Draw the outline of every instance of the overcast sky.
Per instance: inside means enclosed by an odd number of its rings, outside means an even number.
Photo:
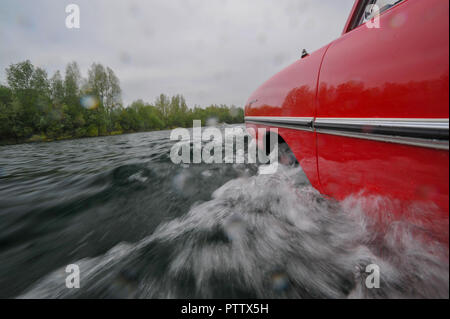
[[[5,83],[5,68],[10,64],[29,59],[36,65],[45,68],[50,76],[59,68],[62,72],[69,61],[78,61],[84,77],[92,62],[99,62],[113,69],[121,81],[125,105],[138,98],[151,102],[161,93],[185,95],[188,105],[231,104],[242,106],[253,91],[272,75],[299,58],[302,47],[312,52],[338,37],[341,33],[354,0],[157,0],[70,0],[0,0],[0,82]],[[67,29],[65,25],[65,6],[71,3],[79,4],[81,12],[81,29]]]

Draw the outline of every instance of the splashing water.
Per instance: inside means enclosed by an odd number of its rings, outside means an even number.
[[[211,200],[193,206],[186,215],[161,225],[154,233],[136,244],[119,244],[103,256],[78,261],[82,276],[80,290],[65,289],[64,279],[67,274],[61,269],[51,274],[21,297],[25,298],[84,297],[129,298],[221,298],[225,297],[252,298],[399,298],[448,297],[448,248],[442,244],[418,239],[420,235],[428,236],[426,225],[418,225],[405,220],[390,220],[380,228],[379,221],[368,217],[360,208],[363,201],[375,201],[384,207],[384,215],[396,205],[382,198],[350,198],[341,204],[325,199],[309,186],[305,177],[298,168],[282,167],[277,174],[243,177],[231,180],[214,192]],[[371,263],[380,267],[380,288],[368,289],[365,284],[366,268]],[[423,212],[424,207],[410,207],[412,213]]]

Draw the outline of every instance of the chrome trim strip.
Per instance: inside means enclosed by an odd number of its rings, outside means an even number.
[[[317,129],[323,129],[333,131],[339,131],[357,133],[366,133],[375,135],[390,136],[397,136],[411,138],[445,140],[449,140],[449,123],[448,119],[400,119],[378,118],[367,118],[363,119],[359,118],[316,118],[313,126]]]
[[[410,119],[402,118],[339,118],[316,118],[315,121],[316,124],[332,124],[336,123],[346,125],[374,126],[393,127],[423,128],[430,129],[449,129],[449,119],[421,119],[413,118]]]
[[[311,131],[316,131],[320,133],[365,139],[379,141],[396,143],[445,150],[449,150],[449,119],[441,118],[429,119],[413,118],[409,119],[401,118],[326,118],[300,117],[258,117],[253,116],[244,118],[246,122],[293,129]]]
[[[262,117],[249,116],[245,117],[245,121],[248,122],[270,126],[275,126],[285,128],[300,130],[313,131],[313,125],[314,117],[267,117],[261,116]]]
[[[449,141],[442,140],[428,139],[414,138],[402,137],[398,136],[378,135],[367,133],[345,132],[329,130],[321,129],[316,129],[317,133],[356,138],[377,141],[392,143],[400,144],[430,148],[442,150],[449,150]]]
[[[245,121],[268,122],[287,124],[300,125],[312,126],[312,122],[314,121],[314,117],[276,117],[256,116],[249,116],[245,117]]]

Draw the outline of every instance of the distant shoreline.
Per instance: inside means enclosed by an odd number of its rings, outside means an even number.
[[[76,62],[68,63],[64,75],[58,70],[50,78],[44,69],[35,66],[27,60],[16,64],[11,64],[6,70],[7,85],[0,84],[0,145],[6,145],[39,142],[44,142],[102,136],[111,136],[127,133],[150,132],[179,127],[191,127],[193,119],[200,120],[203,126],[209,123],[244,123],[244,109],[233,105],[215,104],[204,107],[196,105],[189,107],[183,95],[179,94],[170,97],[161,93],[152,104],[139,99],[126,106],[122,102],[120,82],[113,70],[98,63],[93,63],[88,71],[87,78],[83,77]]]
[[[185,128],[189,129],[191,127],[173,127],[171,128],[157,129],[153,129],[140,131],[118,132],[112,132],[109,134],[93,136],[70,137],[68,136],[64,137],[52,138],[44,137],[36,135],[34,139],[32,135],[32,137],[18,141],[12,140],[0,140],[0,146],[8,146],[24,144],[28,144],[47,143],[61,141],[71,140],[75,140],[89,138],[107,137],[125,135],[141,133],[145,133],[165,131],[169,131],[173,129],[180,128]],[[245,121],[240,123],[218,123],[218,125],[234,125],[245,124]]]

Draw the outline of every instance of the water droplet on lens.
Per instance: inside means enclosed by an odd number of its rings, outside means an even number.
[[[182,171],[173,178],[173,185],[175,189],[179,192],[184,193],[186,190],[187,184],[188,178],[189,180],[190,174],[186,171]]]
[[[277,291],[279,292],[283,291],[288,288],[289,284],[289,282],[288,278],[285,273],[279,272],[278,273],[274,273],[271,278],[272,284],[272,288]]]
[[[88,109],[95,109],[99,106],[99,102],[97,98],[95,96],[89,95],[84,95],[80,100],[81,105],[84,107]]]
[[[138,277],[135,273],[131,271],[123,270],[118,275],[112,283],[109,289],[109,292],[113,297],[123,299],[131,298],[135,298],[137,293],[138,281]]]
[[[129,64],[131,61],[131,56],[126,52],[121,52],[119,57],[121,62],[124,64]]]
[[[233,214],[226,220],[224,226],[224,230],[230,241],[236,240],[238,239],[244,234],[246,226],[245,227],[245,222],[242,218],[242,217],[237,214]]]

